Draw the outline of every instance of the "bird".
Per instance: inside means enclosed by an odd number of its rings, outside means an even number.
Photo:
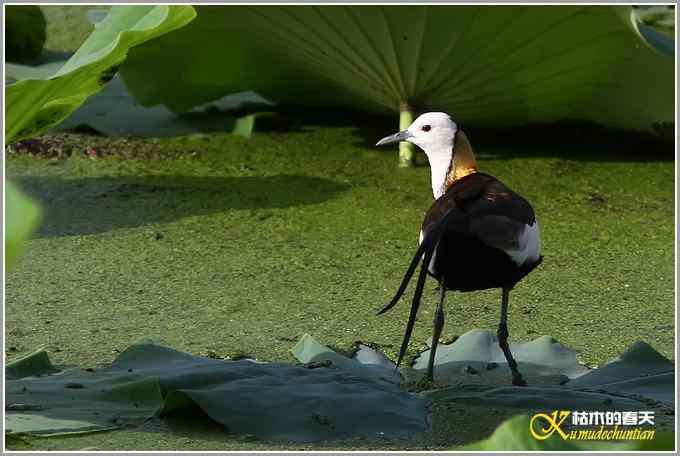
[[[497,332],[498,343],[511,371],[513,385],[527,386],[508,345],[509,332],[507,322],[510,291],[543,261],[538,221],[530,203],[493,176],[479,171],[471,144],[463,131],[446,112],[428,112],[417,117],[407,129],[380,139],[375,146],[382,146],[405,141],[417,145],[426,155],[430,164],[432,193],[434,201],[425,214],[420,233],[419,245],[394,297],[377,315],[383,314],[392,308],[403,295],[420,262],[421,265],[412,301],[410,314],[397,363],[398,367],[405,354],[411,336],[425,284],[428,275],[438,281],[439,297],[433,321],[433,336],[425,380],[434,381],[434,361],[439,339],[445,322],[443,305],[447,291],[470,292],[489,289],[501,289],[500,317]]]

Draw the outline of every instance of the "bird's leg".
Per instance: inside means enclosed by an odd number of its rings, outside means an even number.
[[[444,279],[440,280],[440,298],[434,315],[433,324],[433,331],[432,342],[428,364],[426,379],[432,382],[433,378],[434,361],[439,339],[445,322],[443,307],[445,292]]]
[[[509,295],[509,289],[503,287],[502,292],[502,298],[500,322],[498,328],[497,334],[499,345],[504,354],[512,373],[512,384],[518,386],[525,386],[527,385],[517,367],[517,364],[513,357],[509,347],[508,340],[509,333],[507,326],[507,318]]]

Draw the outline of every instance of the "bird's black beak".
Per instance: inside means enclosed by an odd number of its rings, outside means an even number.
[[[413,134],[407,130],[405,130],[383,138],[376,143],[376,146],[381,146],[389,144],[398,143],[398,142],[407,140],[409,138],[413,137]]]

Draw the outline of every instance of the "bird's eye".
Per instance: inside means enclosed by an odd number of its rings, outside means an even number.
[[[429,132],[431,130],[431,126],[429,125],[425,125],[421,127],[421,130],[425,132]]]

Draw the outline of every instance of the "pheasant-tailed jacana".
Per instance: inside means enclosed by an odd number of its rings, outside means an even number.
[[[495,288],[502,289],[500,320],[497,332],[499,345],[512,372],[512,385],[525,385],[508,345],[507,311],[510,290],[542,261],[538,222],[529,203],[494,177],[478,171],[472,148],[465,135],[447,113],[433,112],[421,115],[405,130],[381,139],[376,146],[406,141],[415,144],[426,153],[431,169],[431,182],[434,202],[425,215],[420,236],[420,244],[394,298],[379,314],[384,313],[395,305],[403,294],[421,259],[422,263],[413,298],[411,310],[397,364],[401,363],[407,348],[415,321],[427,274],[439,281],[439,300],[434,318],[433,336],[426,378],[432,381],[434,361],[439,338],[444,324],[443,304],[446,290],[466,292]]]

